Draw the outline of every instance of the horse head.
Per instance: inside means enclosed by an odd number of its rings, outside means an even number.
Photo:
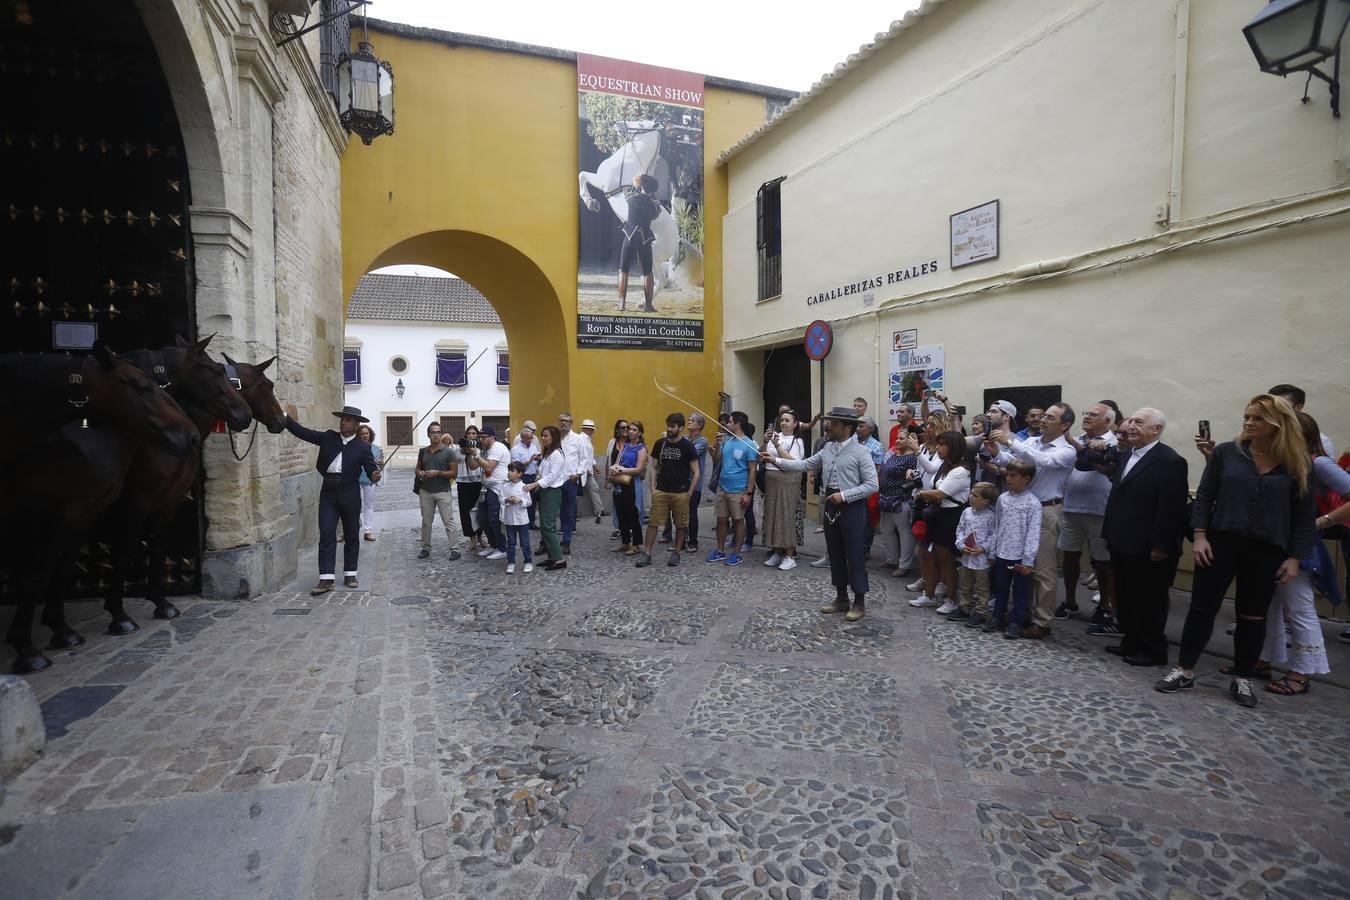
[[[247,403],[254,419],[265,424],[269,433],[277,434],[285,430],[287,417],[275,396],[274,384],[265,374],[266,369],[275,361],[276,356],[256,365],[234,361],[228,354],[223,354],[226,363],[237,371],[240,384],[240,392]]]
[[[98,344],[91,357],[85,359],[80,374],[91,418],[140,439],[165,446],[180,457],[197,452],[201,443],[201,436],[175,400],[139,368],[120,358],[108,348]]]
[[[176,346],[160,351],[171,380],[170,390],[185,410],[200,426],[204,419],[223,420],[230,429],[237,432],[245,430],[252,420],[249,405],[227,375],[223,365],[210,358],[205,351],[213,336],[191,344],[178,336]]]

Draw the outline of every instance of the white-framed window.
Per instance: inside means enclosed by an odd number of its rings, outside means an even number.
[[[361,385],[361,352],[360,345],[346,344],[343,350],[343,369],[344,385]]]
[[[444,387],[461,387],[467,385],[467,350],[439,348],[436,351],[436,385]]]

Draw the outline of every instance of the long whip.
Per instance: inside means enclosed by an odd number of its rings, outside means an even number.
[[[653,374],[653,381],[655,386],[659,391],[702,415],[706,421],[716,422],[718,429],[733,438],[738,437],[721,423],[719,417],[711,415],[694,404],[674,393],[659,381],[660,372],[656,370]]]
[[[449,393],[457,385],[452,385],[447,388],[440,397],[414,425],[410,430],[410,434],[415,434],[417,429]],[[390,453],[386,454],[385,461],[379,467],[381,472],[405,445],[401,443]],[[486,353],[488,348],[485,347],[465,369],[465,375],[482,356]]]

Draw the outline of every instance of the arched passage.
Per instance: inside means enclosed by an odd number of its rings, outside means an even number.
[[[510,393],[511,415],[516,419],[543,417],[549,419],[570,405],[568,335],[557,294],[548,279],[532,260],[510,244],[484,234],[469,231],[449,230],[424,233],[398,242],[373,259],[357,275],[389,265],[421,264],[452,272],[467,281],[490,301],[501,319],[514,360]],[[352,279],[344,295],[349,299],[356,283]]]

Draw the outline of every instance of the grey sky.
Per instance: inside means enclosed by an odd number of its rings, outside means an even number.
[[[665,10],[665,17],[658,21],[629,3],[577,3],[537,0],[503,0],[469,3],[440,0],[374,0],[367,10],[375,18],[591,53],[802,91],[917,4],[919,0],[838,0],[817,4],[768,3],[743,0],[684,0],[647,8]]]

